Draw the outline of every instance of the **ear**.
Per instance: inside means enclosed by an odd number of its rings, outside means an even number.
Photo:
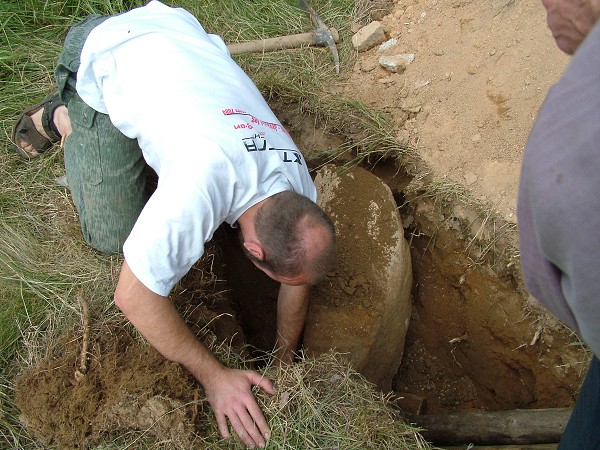
[[[264,252],[262,248],[259,243],[252,241],[248,242],[244,242],[243,245],[247,251],[257,259],[257,260],[262,261],[264,258]]]

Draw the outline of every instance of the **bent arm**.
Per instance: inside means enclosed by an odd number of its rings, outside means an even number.
[[[252,386],[256,385],[272,395],[275,391],[271,381],[255,372],[229,369],[222,365],[194,335],[185,323],[169,299],[152,292],[135,276],[125,260],[123,264],[115,293],[115,303],[150,344],[166,358],[184,366],[203,386],[208,400],[212,407],[222,436],[226,438],[230,437],[227,422],[228,418],[234,430],[246,445],[263,447],[270,432],[266,421],[252,393]]]
[[[277,331],[276,346],[277,352],[275,357],[282,362],[289,363],[293,362],[295,353],[298,347],[305,323],[309,305],[311,285],[292,286],[281,284],[278,298],[277,315]]]
[[[123,265],[115,293],[115,303],[135,327],[148,341],[151,345],[167,359],[182,364],[203,385],[211,376],[224,368],[200,341],[192,333],[178,313],[170,300],[151,291],[134,275],[125,261]]]

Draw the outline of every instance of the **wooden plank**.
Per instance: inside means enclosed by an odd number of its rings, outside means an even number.
[[[448,446],[441,447],[437,447],[441,450],[556,450],[558,446],[557,442],[552,444],[537,444],[509,445],[477,446],[469,446],[467,445],[446,447]]]
[[[414,415],[407,417],[408,421],[423,429],[422,434],[425,439],[437,445],[475,444],[481,445],[557,443],[572,412],[572,408],[513,410],[508,411],[422,415]]]

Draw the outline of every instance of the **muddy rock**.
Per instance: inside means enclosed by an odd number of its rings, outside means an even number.
[[[398,72],[402,72],[413,62],[415,55],[413,54],[396,54],[394,55],[384,55],[379,58],[379,64],[386,69],[394,73]]]
[[[384,29],[381,23],[377,21],[374,21],[362,28],[355,34],[352,37],[352,44],[357,51],[362,52],[370,49],[377,45],[378,45],[385,41],[385,34]]]
[[[335,223],[337,234],[338,256],[335,268],[313,293],[304,336],[304,347],[309,355],[316,355],[333,348],[345,353],[356,369],[385,392],[391,390],[391,381],[401,361],[411,310],[411,295],[412,273],[409,247],[403,236],[402,222],[390,189],[376,176],[361,168],[343,172],[332,166],[327,166],[319,171],[315,181],[319,195],[319,202]]]

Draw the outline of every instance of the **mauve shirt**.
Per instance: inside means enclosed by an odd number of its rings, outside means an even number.
[[[526,284],[532,295],[576,332],[592,350],[596,356],[600,356],[600,21],[578,49],[561,79],[549,92],[543,104],[531,133],[526,147],[522,169],[518,203],[518,218],[522,266]]]

